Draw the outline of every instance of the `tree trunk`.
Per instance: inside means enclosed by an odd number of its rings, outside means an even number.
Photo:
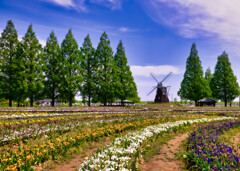
[[[51,104],[53,108],[55,105],[55,97],[53,95],[52,100]]]
[[[89,108],[91,105],[90,98],[91,98],[89,93],[88,98],[88,104]]]
[[[72,94],[70,92],[69,103],[69,107],[72,107]]]
[[[225,107],[227,107],[227,100],[225,100]]]
[[[104,106],[107,106],[107,101],[105,96],[104,101]]]
[[[20,99],[18,99],[18,102],[17,107],[20,107]]]
[[[9,107],[12,107],[12,97],[9,97]]]
[[[123,108],[124,104],[124,103],[122,99],[121,100],[121,105]]]
[[[51,104],[53,108],[55,105],[55,97],[54,88],[52,90],[52,101]],[[55,88],[55,84],[53,84],[53,88],[54,86]]]
[[[195,106],[199,106],[197,104],[197,100],[195,100]]]
[[[30,100],[30,107],[33,107],[33,95],[31,95]]]

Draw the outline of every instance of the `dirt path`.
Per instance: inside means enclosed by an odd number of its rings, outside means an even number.
[[[145,171],[177,171],[181,170],[181,162],[176,159],[174,153],[178,153],[180,149],[180,145],[188,136],[188,131],[187,133],[181,134],[176,136],[165,144],[162,147],[159,152],[159,154],[150,159],[148,162],[143,162],[143,164],[141,166],[142,170]]]
[[[236,136],[231,137],[230,142],[232,142],[232,145],[235,151],[239,154],[240,154],[240,150],[239,146],[240,142],[240,132],[235,135]]]

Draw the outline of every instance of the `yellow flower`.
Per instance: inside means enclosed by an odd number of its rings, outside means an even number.
[[[32,155],[28,155],[26,158],[26,160],[30,160],[33,156]]]

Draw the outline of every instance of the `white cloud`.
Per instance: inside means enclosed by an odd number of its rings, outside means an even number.
[[[42,0],[45,1],[56,4],[56,5],[61,6],[67,8],[72,8],[79,11],[86,12],[87,10],[87,9],[84,3],[85,3],[85,0]]]
[[[119,31],[124,32],[130,31],[128,30],[130,29],[126,27],[123,27],[119,28]]]
[[[47,45],[46,44],[46,41],[38,38],[39,43],[43,46]],[[25,36],[19,35],[18,36],[18,40],[21,41],[23,40],[21,39]]]
[[[40,44],[43,46],[47,45],[46,44],[46,41],[41,39],[38,39]]]
[[[45,1],[56,4],[56,5],[61,6],[66,8],[70,8],[84,12],[87,12],[88,10],[88,6],[86,4],[87,0],[42,0]],[[97,4],[108,7],[109,8],[113,10],[117,10],[121,9],[122,4],[122,0],[89,0],[87,1],[93,4]]]
[[[217,38],[223,42],[227,44],[228,43],[235,48],[240,46],[240,9],[239,11],[240,1],[238,0],[229,0],[231,1],[223,0],[207,0],[209,1],[201,0],[173,0],[169,1],[165,0],[151,0],[147,1],[142,0],[143,5],[150,17],[155,21],[161,24],[164,24],[177,29],[179,33],[184,37],[189,38],[195,38],[203,36],[209,37],[213,37]]]
[[[53,3],[54,3],[60,6],[67,7],[74,7],[75,6],[75,2],[74,4],[73,0],[45,0]]]
[[[113,10],[121,9],[122,4],[122,0],[90,0],[90,2],[98,4],[109,7],[110,8]]]
[[[173,74],[178,74],[182,73],[181,69],[175,66],[167,65],[162,65],[158,66],[132,66],[130,67],[132,72],[134,76],[139,76],[150,77],[150,73],[152,73],[156,75],[162,75],[170,73],[168,72],[173,72]]]

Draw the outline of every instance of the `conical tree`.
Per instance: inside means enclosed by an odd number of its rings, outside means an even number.
[[[42,91],[43,87],[43,82],[42,84],[43,79],[42,66],[43,65],[42,48],[35,34],[35,32],[33,32],[32,26],[31,24],[28,28],[27,32],[23,38],[22,40],[23,50],[23,56],[25,64],[25,70],[27,86],[28,91],[27,89],[28,96],[30,100],[30,105],[32,108],[33,104],[33,103]]]
[[[20,107],[20,103],[23,103],[26,99],[28,97],[27,90],[28,86],[26,80],[26,76],[25,69],[26,71],[24,59],[23,53],[24,54],[22,43],[20,43],[22,42],[18,43],[16,59],[17,63],[17,66],[15,70],[16,74],[14,79],[17,87],[15,90],[14,96],[14,100],[17,101],[17,106]]]
[[[221,56],[218,57],[218,59],[213,76],[210,86],[211,86],[212,92],[214,98],[219,99],[225,102],[225,106],[227,106],[227,102],[230,102],[234,100],[239,94],[239,84],[238,84],[236,76],[234,76],[233,69],[232,71],[230,60],[229,62],[228,54],[225,52],[223,52]]]
[[[63,67],[63,58],[61,54],[61,49],[58,43],[57,38],[55,35],[56,34],[52,31],[48,39],[47,40],[46,45],[44,48],[44,65],[43,70],[45,74],[44,85],[44,91],[46,96],[51,98],[52,101],[51,104],[53,107],[55,104],[55,100],[59,94],[61,85],[61,81],[63,80],[63,75],[61,71],[62,71]]]
[[[205,73],[205,80],[206,80],[209,87],[210,87],[211,89],[210,84],[212,78],[212,74],[210,68],[207,68],[207,69]],[[212,91],[210,91],[209,96],[205,96],[208,98],[211,98],[212,96]]]
[[[186,99],[194,101],[196,106],[197,106],[197,101],[205,97],[208,97],[210,94],[210,89],[206,81],[203,76],[203,70],[201,64],[200,57],[199,59],[197,48],[196,50],[196,45],[194,42],[191,49],[190,55],[187,60],[186,66],[186,70],[184,74],[184,77],[181,83],[181,87],[179,91],[178,90],[178,94],[182,99]]]
[[[110,41],[105,31],[101,36],[100,41],[96,50],[95,54],[96,66],[97,68],[94,81],[95,81],[96,88],[97,92],[95,98],[96,101],[100,101],[101,102],[106,106],[108,102],[112,102],[115,97],[115,94],[116,82],[114,81],[116,76],[116,66],[114,62],[113,53],[112,49],[110,45]]]
[[[61,51],[64,58],[63,69],[64,78],[64,82],[61,87],[61,93],[62,93],[61,97],[68,98],[69,106],[71,107],[73,103],[75,96],[77,93],[82,81],[81,68],[80,66],[81,62],[81,54],[79,49],[78,51],[78,46],[77,42],[74,38],[71,29],[70,29],[66,36],[61,45]]]
[[[117,48],[117,51],[114,57],[116,65],[116,73],[118,77],[118,82],[117,80],[118,85],[115,91],[116,91],[116,97],[120,99],[121,100],[121,104],[123,107],[124,103],[122,102],[128,98],[133,98],[138,97],[137,88],[133,78],[132,73],[130,70],[130,68],[128,65],[128,63],[122,41],[120,41]]]
[[[81,94],[83,98],[87,100],[88,106],[92,105],[91,104],[91,99],[92,99],[95,92],[94,80],[94,76],[96,69],[95,60],[94,56],[95,50],[92,46],[92,43],[90,38],[88,34],[87,36],[84,40],[83,46],[81,47],[82,57],[81,67],[83,72],[83,84],[81,90]]]
[[[1,52],[0,57],[1,65],[0,63],[2,78],[2,86],[1,88],[3,93],[3,97],[9,100],[9,107],[12,107],[12,103],[14,96],[15,90],[17,86],[14,78],[16,74],[15,69],[18,67],[16,59],[17,58],[16,54],[18,45],[18,35],[13,23],[11,20],[9,20],[6,27],[3,31],[1,35],[0,42],[0,46]]]

